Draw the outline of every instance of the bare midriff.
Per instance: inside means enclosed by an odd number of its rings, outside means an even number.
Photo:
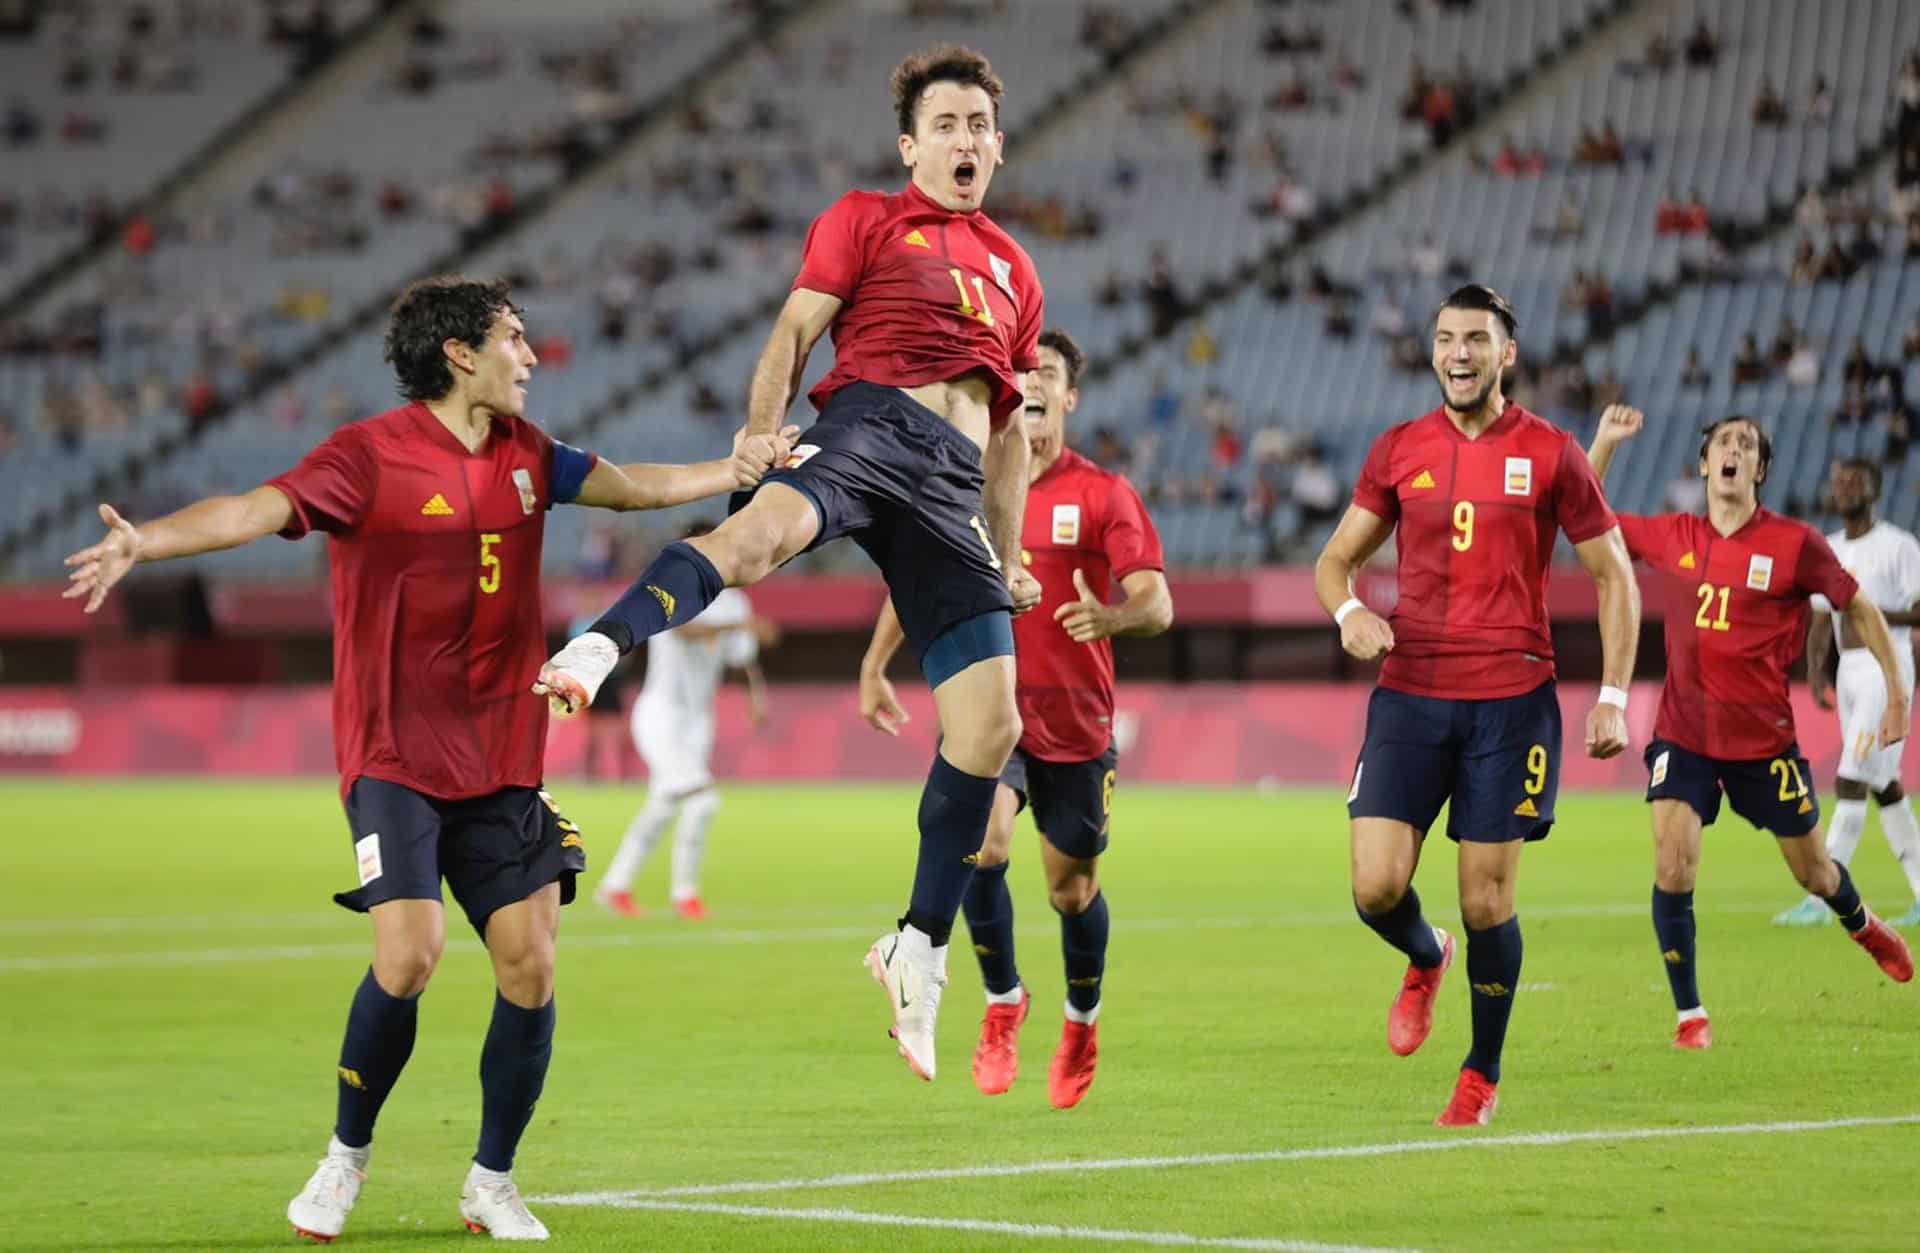
[[[916,402],[946,419],[978,447],[984,448],[992,428],[991,407],[993,384],[983,373],[970,373],[957,378],[900,389]]]

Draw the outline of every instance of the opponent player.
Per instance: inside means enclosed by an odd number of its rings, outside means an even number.
[[[1657,864],[1651,914],[1678,1014],[1675,1047],[1701,1050],[1712,1045],[1709,1021],[1698,994],[1693,896],[1703,827],[1716,821],[1723,791],[1734,812],[1773,835],[1795,878],[1837,915],[1858,944],[1897,982],[1911,980],[1913,964],[1904,940],[1863,905],[1845,866],[1831,859],[1818,831],[1819,813],[1808,764],[1798,749],[1788,691],[1789,671],[1803,637],[1811,596],[1823,595],[1844,614],[1879,666],[1888,694],[1876,738],[1890,747],[1906,735],[1907,699],[1884,618],[1813,528],[1760,507],[1757,493],[1771,462],[1771,441],[1752,418],[1733,415],[1705,427],[1697,464],[1708,488],[1705,514],[1619,515],[1629,552],[1656,574],[1664,603],[1667,668],[1653,739],[1646,751]],[[1594,470],[1603,477],[1620,442],[1639,430],[1640,412],[1616,405],[1604,415],[1589,453]]]
[[[1106,845],[1117,758],[1112,736],[1114,671],[1110,636],[1154,636],[1170,628],[1173,612],[1158,535],[1131,484],[1064,446],[1064,419],[1077,407],[1084,354],[1068,333],[1055,327],[1040,335],[1039,368],[1027,375],[1025,417],[1032,456],[1021,559],[1041,581],[1041,611],[1016,620],[1017,694],[1024,735],[999,779],[993,811],[963,905],[989,1000],[972,1066],[976,1087],[988,1095],[1006,1092],[1017,1074],[1017,1034],[1031,1003],[1015,964],[1012,905],[1006,882],[1013,823],[1021,808],[1032,803],[1051,902],[1059,917],[1068,993],[1061,1039],[1048,1072],[1049,1099],[1059,1109],[1076,1105],[1093,1081],[1109,916],[1097,871]],[[891,604],[884,607],[861,671],[861,710],[874,727],[893,735],[906,717],[884,672],[903,635]],[[1127,594],[1119,604],[1106,604],[1104,592],[1116,580]]]
[[[647,641],[647,665],[641,693],[630,715],[634,746],[649,767],[648,800],[630,824],[594,896],[604,907],[629,918],[642,914],[630,887],[668,826],[675,826],[669,902],[677,915],[691,921],[708,916],[699,893],[699,872],[704,857],[706,832],[721,804],[709,764],[715,736],[715,701],[724,671],[737,668],[746,675],[751,719],[756,725],[766,717],[766,685],[757,661],[761,639],[771,637],[772,624],[755,617],[745,592],[727,588],[696,621],[653,636]],[[688,526],[683,539],[708,534],[714,526],[704,520]]]
[[[1340,627],[1345,651],[1364,661],[1385,654],[1349,796],[1354,901],[1362,921],[1410,960],[1388,1020],[1388,1045],[1398,1055],[1410,1054],[1428,1037],[1437,988],[1455,953],[1454,937],[1425,921],[1412,881],[1426,834],[1443,803],[1451,800],[1448,836],[1458,843],[1458,879],[1472,1004],[1472,1045],[1439,1126],[1486,1124],[1495,1110],[1503,1045],[1522,964],[1522,939],[1513,901],[1522,843],[1545,838],[1554,820],[1562,732],[1544,590],[1557,530],[1565,532],[1598,588],[1604,683],[1586,722],[1585,748],[1593,758],[1613,757],[1626,748],[1625,704],[1637,641],[1640,600],[1615,522],[1580,448],[1566,433],[1505,399],[1502,375],[1516,361],[1515,318],[1507,300],[1485,286],[1469,285],[1452,292],[1435,316],[1432,363],[1442,391],[1443,406],[1378,437],[1367,456],[1350,507],[1315,566],[1317,596]],[[1389,621],[1369,610],[1353,592],[1353,576],[1398,525],[1399,596]]]
[[[1920,831],[1899,777],[1904,743],[1883,747],[1877,741],[1886,698],[1881,673],[1858,636],[1822,597],[1816,597],[1807,639],[1808,672],[1813,698],[1822,709],[1833,708],[1833,691],[1826,674],[1836,636],[1842,643],[1837,679],[1842,752],[1835,782],[1836,801],[1827,836],[1829,856],[1849,867],[1865,825],[1869,792],[1879,804],[1883,831],[1915,894],[1915,904],[1891,923],[1896,926],[1920,925]],[[1827,538],[1837,558],[1887,619],[1909,709],[1914,687],[1911,629],[1920,616],[1920,542],[1911,534],[1874,517],[1881,489],[1881,471],[1871,461],[1853,458],[1833,463],[1828,492],[1845,525]],[[1811,895],[1773,920],[1780,925],[1823,926],[1832,915],[1823,902]]]
[[[1017,560],[1030,453],[1019,412],[1022,375],[1036,366],[1044,296],[1030,259],[980,208],[1005,143],[996,121],[1002,85],[983,55],[944,45],[907,58],[892,74],[899,155],[912,175],[901,193],[849,192],[815,220],[807,237],[802,268],[754,373],[747,444],[763,457],[817,340],[831,326],[836,356],[831,373],[809,394],[820,416],[783,465],[713,534],[669,546],[597,626],[554,656],[534,687],[564,709],[584,706],[618,656],[649,636],[692,619],[726,587],[748,585],[807,548],[850,534],[879,566],[934,697],[943,738],[918,808],[919,855],[908,912],[867,954],[867,966],[884,987],[901,1055],[923,1080],[935,1074],[934,1033],[951,930],[982,842],[1000,773],[1019,738],[1010,615],[1038,601],[1038,585]]]
[[[353,998],[337,1070],[337,1121],[324,1158],[287,1213],[298,1233],[326,1241],[340,1234],[365,1178],[375,1120],[413,1050],[419,1003],[444,947],[443,875],[491,957],[497,989],[481,1060],[480,1136],[459,1206],[468,1227],[507,1239],[546,1239],[546,1228],[526,1210],[510,1173],[516,1148],[544,1085],[554,1031],[553,975],[559,908],[571,900],[584,857],[579,834],[540,787],[548,710],[523,695],[543,648],[539,573],[545,510],[560,502],[629,510],[682,503],[756,481],[779,440],[764,440],[728,459],[693,466],[615,465],[555,441],[521,416],[535,357],[504,284],[446,278],[413,284],[392,307],[385,350],[409,404],[336,430],[292,470],[243,495],[209,498],[137,528],[102,503],[107,537],[73,556],[69,597],[84,596],[90,614],[134,564],[234,547],[276,533],[293,540],[318,530],[331,537],[336,761],[358,869],[358,887],[334,899],[372,917],[374,959]]]

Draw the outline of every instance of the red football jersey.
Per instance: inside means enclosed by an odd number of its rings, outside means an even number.
[[[1046,761],[1077,762],[1099,757],[1113,740],[1114,668],[1111,642],[1076,643],[1053,617],[1059,606],[1079,599],[1071,577],[1077,568],[1096,597],[1107,598],[1109,585],[1136,571],[1164,568],[1160,539],[1140,499],[1128,481],[1068,449],[1030,486],[1023,523],[1022,560],[1041,584],[1043,597],[1035,608],[1014,619],[1018,704],[1024,726],[1021,748]]]
[[[1388,430],[1371,445],[1352,502],[1398,526],[1398,600],[1389,620],[1396,642],[1383,663],[1379,683],[1389,688],[1432,698],[1493,699],[1525,693],[1554,676],[1553,653],[1545,602],[1546,575],[1558,530],[1577,544],[1604,534],[1616,524],[1586,457],[1569,434],[1513,403],[1474,440],[1463,435],[1441,408]]]
[[[1796,739],[1789,694],[1789,670],[1804,644],[1812,594],[1823,594],[1840,610],[1850,604],[1858,587],[1821,535],[1810,526],[1762,508],[1733,536],[1721,536],[1703,514],[1619,515],[1629,552],[1653,572],[1649,598],[1658,597],[1663,610],[1667,670],[1654,734],[1700,755],[1729,761],[1774,757]]]
[[[537,786],[542,780],[548,704],[528,694],[546,654],[539,581],[545,513],[552,501],[554,443],[541,429],[521,419],[495,419],[487,442],[473,454],[421,404],[412,404],[338,429],[290,471],[268,482],[291,500],[295,518],[281,534],[294,540],[315,529],[329,534],[334,637],[333,715],[336,757],[343,793],[358,776],[376,777],[446,801],[484,795],[507,786]]]
[[[996,429],[1024,403],[1016,374],[1038,368],[1037,345],[1044,317],[1042,288],[1030,257],[1017,243],[982,212],[949,212],[910,183],[902,194],[850,191],[813,222],[806,240],[802,268],[793,285],[840,298],[844,303],[831,328],[836,360],[831,371],[809,395],[818,410],[843,386],[858,380],[905,389],[984,370],[995,382],[991,410]]]

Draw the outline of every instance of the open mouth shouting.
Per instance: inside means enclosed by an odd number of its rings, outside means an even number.
[[[963,158],[954,168],[954,179],[957,189],[963,192],[971,192],[977,185],[979,169],[978,164],[973,158]]]

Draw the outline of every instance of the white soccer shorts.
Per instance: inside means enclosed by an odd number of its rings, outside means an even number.
[[[636,749],[647,765],[650,789],[671,797],[686,795],[710,786],[712,782],[710,760],[714,739],[714,720],[710,713],[674,715],[649,710],[643,703],[637,702],[631,714],[631,728]]]
[[[1838,775],[1842,779],[1864,783],[1875,793],[1900,780],[1905,740],[1887,748],[1879,745],[1880,724],[1886,705],[1886,688],[1878,664],[1865,649],[1844,651],[1838,668],[1837,685],[1837,707],[1843,739]],[[1902,666],[1905,690],[1910,704],[1915,686],[1912,666]]]

